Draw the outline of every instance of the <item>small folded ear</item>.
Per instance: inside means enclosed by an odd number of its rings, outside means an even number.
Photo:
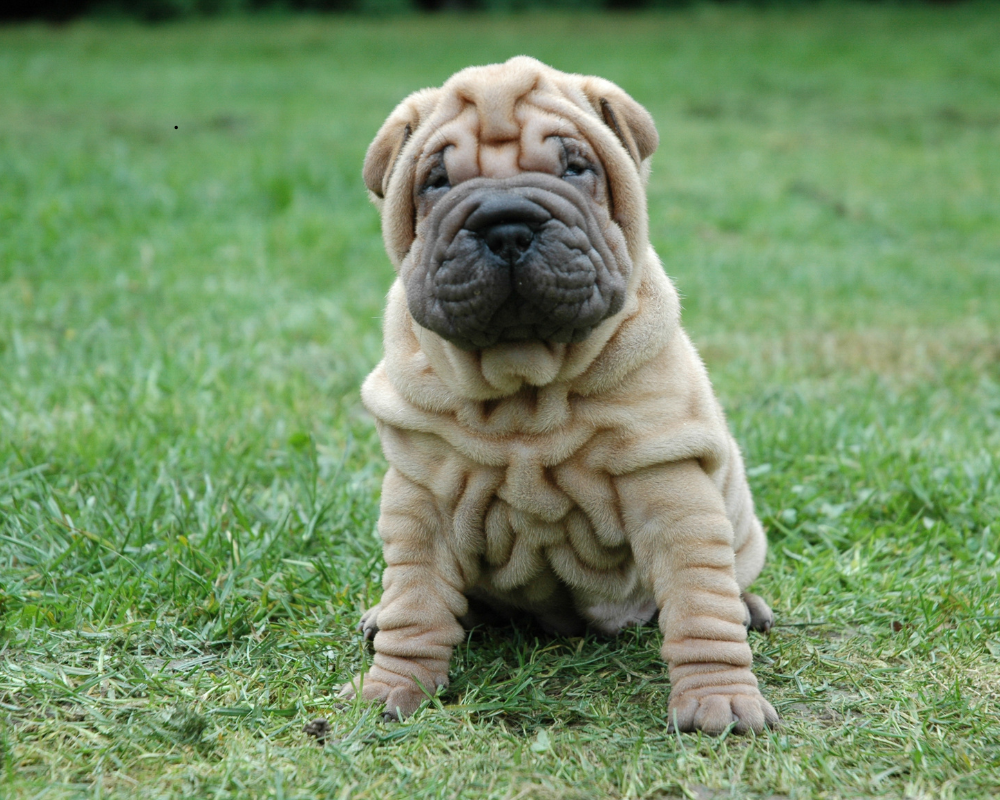
[[[380,199],[384,197],[395,161],[412,132],[412,125],[408,122],[390,117],[383,125],[367,150],[363,168],[363,177],[365,184],[371,193]]]
[[[591,78],[584,87],[584,90],[594,107],[601,115],[604,121],[621,142],[638,166],[655,152],[660,142],[653,119],[647,110],[617,86],[607,81]]]
[[[363,168],[363,179],[370,192],[378,199],[384,198],[397,159],[407,141],[433,103],[438,89],[417,91],[401,102],[381,127],[367,150]]]

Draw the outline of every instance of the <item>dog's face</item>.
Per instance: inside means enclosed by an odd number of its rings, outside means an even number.
[[[476,176],[462,179],[462,166],[477,167],[477,153],[460,153],[461,145],[450,145],[423,156],[414,188],[418,236],[405,281],[409,308],[418,323],[463,348],[484,348],[502,341],[529,339],[568,342],[585,338],[595,325],[620,310],[631,265],[628,259],[617,256],[606,240],[608,215],[604,169],[584,140],[552,134],[533,148],[534,169],[496,178],[480,168]]]
[[[522,340],[573,342],[586,338],[595,326],[622,309],[633,266],[622,214],[636,215],[634,195],[643,191],[639,167],[655,146],[656,134],[647,113],[611,83],[559,73],[523,56],[501,65],[464,70],[438,90],[425,90],[404,101],[379,133],[366,158],[365,179],[377,201],[382,200],[386,240],[404,282],[409,309],[416,322],[465,350]],[[644,233],[644,207],[639,213]]]

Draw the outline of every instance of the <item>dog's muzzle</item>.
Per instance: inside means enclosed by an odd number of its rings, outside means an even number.
[[[571,342],[585,339],[595,326],[622,308],[631,264],[623,248],[611,248],[595,215],[593,201],[568,182],[544,173],[525,173],[509,179],[475,179],[464,182],[443,196],[420,226],[417,242],[403,267],[409,310],[418,323],[465,349],[485,348],[500,342],[530,339],[554,342]]]

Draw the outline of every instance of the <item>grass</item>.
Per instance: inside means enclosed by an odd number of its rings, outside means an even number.
[[[824,5],[788,11],[701,7],[661,16],[235,20],[144,28],[112,23],[0,29],[0,798],[347,798],[988,797],[1000,790],[1000,192],[1000,18],[988,3],[945,8]],[[352,625],[378,594],[381,558],[374,530],[383,460],[357,386],[380,356],[379,312],[392,275],[359,176],[364,149],[382,119],[408,91],[440,82],[457,68],[522,53],[617,81],[651,109],[662,134],[650,188],[652,238],[685,298],[685,324],[701,349],[743,448],[772,551],[757,589],[772,601],[780,623],[769,637],[752,637],[758,677],[785,721],[781,730],[749,739],[667,735],[664,715],[669,686],[654,629],[633,630],[616,640],[547,638],[528,628],[473,633],[454,659],[451,690],[404,724],[384,725],[365,707],[335,708],[335,688],[369,659]],[[327,716],[332,732],[323,747],[302,732],[306,721]]]

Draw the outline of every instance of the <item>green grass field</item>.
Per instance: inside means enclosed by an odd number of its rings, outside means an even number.
[[[0,798],[687,798],[988,797],[1000,792],[1000,17],[991,3],[942,8],[823,5],[790,11],[703,7],[662,16],[230,20],[143,28],[109,23],[0,29]],[[383,459],[357,389],[380,355],[380,307],[392,275],[359,175],[366,144],[398,99],[463,67],[525,52],[566,70],[596,73],[618,82],[651,110],[662,134],[650,187],[651,235],[685,301],[685,324],[702,351],[743,450],[772,551],[756,590],[770,599],[780,622],[769,637],[752,635],[757,674],[785,724],[764,736],[711,738],[666,733],[667,677],[653,627],[614,640],[546,638],[527,628],[473,633],[454,658],[451,690],[403,724],[384,724],[366,707],[335,708],[336,688],[370,658],[352,625],[380,593],[381,550],[374,532]],[[316,716],[330,719],[331,737],[322,748],[302,730]]]

